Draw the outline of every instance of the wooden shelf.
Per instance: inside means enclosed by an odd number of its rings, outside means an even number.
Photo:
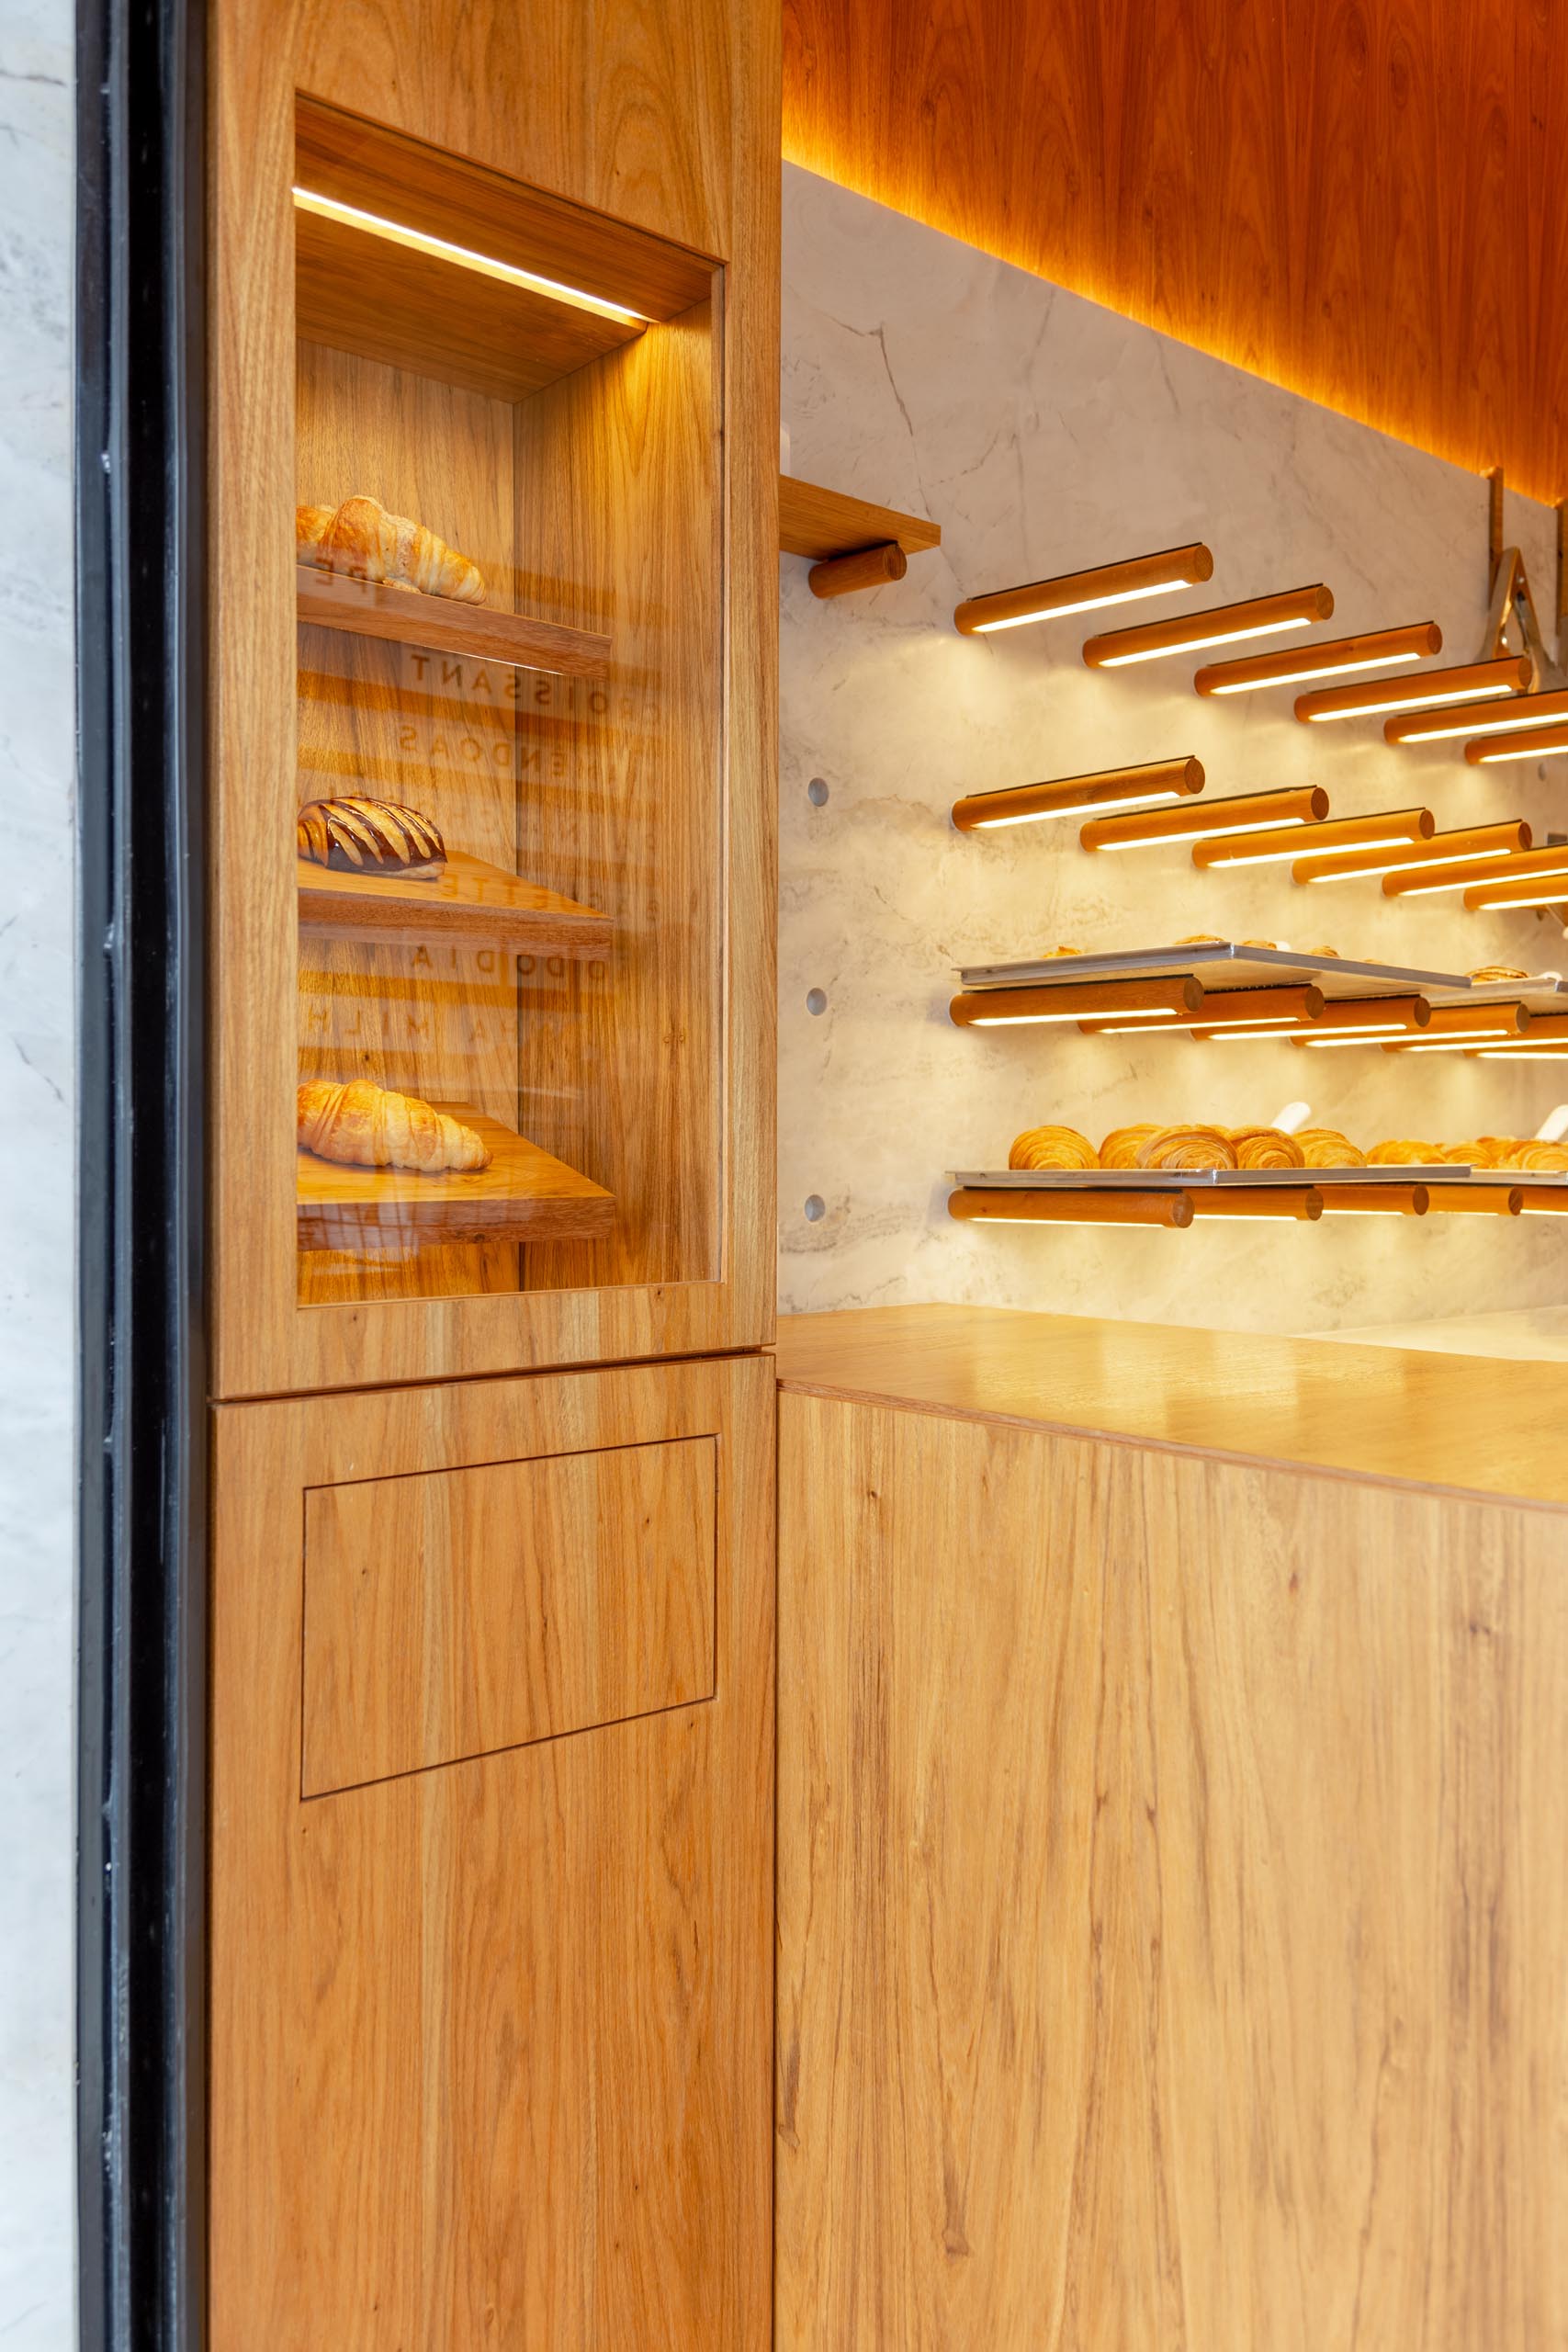
[[[603,676],[609,666],[610,637],[482,605],[467,605],[414,591],[375,583],[302,564],[296,567],[299,622],[378,639],[464,654],[472,659],[575,676]]]
[[[581,1241],[604,1238],[614,1228],[615,1201],[610,1193],[501,1123],[459,1102],[434,1105],[479,1133],[492,1151],[490,1166],[477,1172],[426,1175],[409,1170],[341,1165],[301,1149],[298,1154],[298,1238],[300,1248],[354,1250],[372,1238],[410,1243]]]
[[[932,549],[941,544],[941,526],[786,476],[780,476],[779,544],[781,552],[827,562],[875,547],[897,545],[906,556]]]
[[[302,857],[298,862],[299,922],[346,937],[373,939],[413,929],[544,953],[593,950],[608,945],[612,928],[609,917],[465,853],[452,852],[438,877],[363,875],[334,870]]]

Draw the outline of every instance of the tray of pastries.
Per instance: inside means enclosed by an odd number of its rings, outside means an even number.
[[[1455,991],[1435,989],[1429,992],[1429,1001],[1434,1006],[1484,1002],[1523,1003],[1531,1012],[1545,1014],[1568,1011],[1568,985],[1558,972],[1551,970],[1532,973],[1518,966],[1490,964],[1476,967],[1467,975],[1464,988]]]
[[[1065,985],[1122,978],[1195,978],[1203,987],[1219,989],[1294,982],[1315,984],[1328,998],[1416,992],[1466,1001],[1473,993],[1467,975],[1412,968],[1351,958],[1327,944],[1301,948],[1258,938],[1231,942],[1217,935],[1194,935],[1168,945],[1104,953],[1084,953],[1071,946],[1057,946],[1034,958],[1001,964],[959,967],[962,985],[967,990],[1056,983]]]
[[[965,1188],[1023,1191],[1057,1189],[1185,1189],[1195,1184],[1219,1186],[1381,1182],[1496,1183],[1500,1176],[1528,1176],[1532,1183],[1568,1183],[1568,1143],[1486,1136],[1447,1144],[1409,1137],[1382,1139],[1363,1149],[1337,1128],[1305,1125],[1292,1132],[1272,1125],[1168,1125],[1144,1121],[1114,1128],[1098,1144],[1069,1125],[1045,1123],[1023,1131],[1013,1140],[1007,1170],[948,1171],[948,1181]]]

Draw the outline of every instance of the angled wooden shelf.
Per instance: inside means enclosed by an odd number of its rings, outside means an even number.
[[[886,545],[897,545],[907,556],[932,549],[941,544],[941,527],[936,524],[787,476],[780,476],[779,542],[781,552],[825,562]]]
[[[592,1240],[606,1237],[615,1226],[615,1200],[609,1193],[501,1123],[459,1102],[434,1105],[477,1131],[491,1149],[491,1164],[481,1171],[427,1175],[406,1170],[342,1165],[300,1149],[298,1154],[298,1239],[302,1250],[362,1249],[374,1238],[410,1245],[488,1241],[528,1242]]]
[[[613,930],[608,916],[464,853],[450,852],[441,875],[430,878],[343,872],[301,857],[298,862],[299,923],[349,938],[374,939],[412,929],[509,945],[535,952],[581,952],[607,946]]]
[[[389,587],[300,563],[297,568],[298,618],[300,622],[378,639],[467,655],[472,659],[575,676],[603,676],[609,666],[610,637],[482,605],[468,605],[407,589]]]

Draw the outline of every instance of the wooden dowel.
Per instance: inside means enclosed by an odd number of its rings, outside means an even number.
[[[1429,1188],[1423,1184],[1368,1184],[1324,1185],[1322,1194],[1325,1214],[1400,1214],[1423,1216],[1428,1213],[1430,1199]]]
[[[813,564],[807,575],[809,589],[818,598],[829,599],[903,580],[908,571],[908,558],[897,543],[886,543]]]
[[[1190,1196],[1176,1190],[1144,1193],[1130,1189],[1084,1189],[1078,1192],[1063,1188],[1045,1192],[957,1190],[949,1196],[948,1214],[957,1221],[1027,1224],[1064,1223],[1186,1228],[1194,1220]]]
[[[962,992],[950,1001],[950,1018],[959,1026],[1013,1025],[1156,1013],[1182,1017],[1201,1012],[1204,1002],[1204,989],[1189,976],[1151,981],[1123,980],[1019,987]],[[1151,1019],[1151,1029],[1161,1024]]]
[[[1525,1213],[1561,1215],[1568,1214],[1568,1187],[1555,1187],[1527,1184],[1519,1188]]]
[[[1142,763],[964,796],[953,805],[952,820],[960,831],[981,831],[1089,809],[1179,800],[1202,792],[1206,771],[1195,755]]]
[[[1430,1204],[1433,1213],[1518,1216],[1523,1206],[1523,1189],[1518,1186],[1453,1184],[1435,1184],[1430,1187]]]
[[[1188,1195],[1200,1220],[1275,1218],[1317,1221],[1323,1214],[1324,1194],[1309,1183],[1246,1189],[1235,1188],[1195,1190]]]

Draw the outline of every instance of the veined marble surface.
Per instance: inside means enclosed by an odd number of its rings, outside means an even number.
[[[75,964],[73,935],[73,694],[70,335],[73,215],[73,13],[65,0],[0,0],[0,498],[15,551],[0,582],[0,766],[5,774],[6,854],[0,862],[0,1201],[9,1238],[5,1274],[6,1346],[0,1352],[0,2344],[8,2352],[66,2352],[74,2343],[73,1998],[73,1082]]]
[[[1337,598],[1324,638],[1433,618],[1444,628],[1443,663],[1474,660],[1485,620],[1485,482],[786,164],[783,403],[795,474],[939,520],[944,541],[894,586],[827,603],[810,596],[804,562],[781,559],[781,1305],[788,1312],[918,1300],[991,1303],[1225,1328],[1310,1332],[1568,1299],[1568,1234],[1542,1221],[1342,1219],[1160,1231],[957,1227],[945,1214],[944,1170],[1003,1165],[1017,1130],[1049,1118],[1100,1135],[1131,1119],[1269,1121],[1293,1098],[1359,1140],[1533,1131],[1568,1086],[1568,1070],[1355,1049],[1307,1054],[1279,1041],[1209,1045],[1036,1030],[958,1032],[946,1016],[956,965],[1011,960],[1067,942],[1086,950],[1168,943],[1197,931],[1269,939],[1443,971],[1495,960],[1568,970],[1568,939],[1531,913],[1466,915],[1459,899],[1387,900],[1375,878],[1296,888],[1284,866],[1198,873],[1181,846],[1089,857],[1068,821],[970,838],[951,828],[949,807],[963,793],[1195,752],[1207,766],[1209,796],[1320,782],[1337,816],[1426,803],[1444,829],[1517,815],[1568,831],[1568,759],[1480,771],[1453,745],[1419,752],[1385,746],[1379,719],[1303,728],[1292,716],[1292,688],[1208,701],[1191,692],[1192,657],[1097,674],[1079,657],[1089,632],[1324,580]],[[1179,596],[979,639],[958,637],[951,615],[961,597],[1194,540],[1214,549],[1213,582]],[[1506,519],[1547,611],[1553,589],[1553,520],[1546,508],[1510,497]]]

